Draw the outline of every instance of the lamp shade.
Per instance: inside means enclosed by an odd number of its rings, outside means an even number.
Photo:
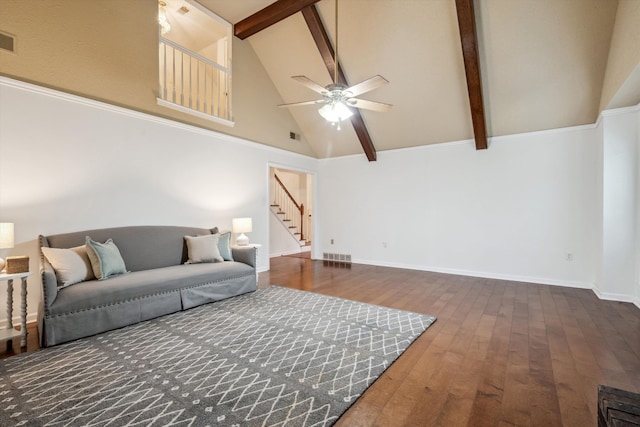
[[[235,218],[232,220],[232,224],[233,232],[236,233],[242,233],[251,232],[252,230],[252,218]]]
[[[14,246],[14,223],[0,223],[0,249],[13,248]]]

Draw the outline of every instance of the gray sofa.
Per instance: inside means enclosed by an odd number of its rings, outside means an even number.
[[[67,248],[84,245],[86,236],[101,242],[111,238],[120,251],[129,273],[103,280],[90,280],[59,289],[54,269],[46,258],[41,255],[41,269],[43,292],[43,299],[39,315],[41,345],[49,346],[88,336],[200,305],[256,290],[257,286],[256,261],[256,250],[252,247],[232,247],[233,261],[193,264],[184,264],[188,258],[184,235],[194,236],[217,232],[217,228],[212,230],[199,228],[168,226],[134,226],[93,230],[40,237],[40,247]]]

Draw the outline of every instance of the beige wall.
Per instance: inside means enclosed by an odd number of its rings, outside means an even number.
[[[615,25],[613,32],[600,104],[600,111],[611,108],[615,108],[632,105],[621,105],[621,101],[613,103],[614,98],[629,100],[623,103],[636,103],[640,100],[630,98],[619,91],[634,91],[633,85],[624,85],[628,79],[638,79],[639,68],[640,62],[640,0],[620,0],[618,6]]]
[[[301,132],[288,110],[275,107],[282,101],[250,45],[236,38],[233,41],[233,113],[235,126],[231,127],[195,117],[157,105],[158,79],[158,58],[157,3],[152,1],[108,0],[0,0],[0,31],[16,35],[16,54],[0,51],[0,74],[6,76],[190,124],[307,155],[315,156],[307,142],[289,140],[289,131]]]

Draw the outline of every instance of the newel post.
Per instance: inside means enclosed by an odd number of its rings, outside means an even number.
[[[300,231],[301,235],[300,239],[303,240],[304,240],[304,230],[303,232],[304,224],[304,204],[301,203],[300,206]]]

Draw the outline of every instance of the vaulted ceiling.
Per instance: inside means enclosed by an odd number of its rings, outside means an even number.
[[[475,0],[475,18],[484,121],[488,137],[595,123],[601,108],[603,85],[619,0]],[[349,84],[355,84],[379,73],[391,83],[365,94],[360,98],[394,104],[393,110],[383,113],[361,110],[362,119],[375,150],[379,151],[475,138],[458,17],[461,0],[339,0],[339,61]],[[324,86],[333,81],[302,12],[297,12],[247,38],[285,103],[317,99],[317,94],[293,80],[291,76],[304,75]],[[363,145],[353,126],[343,125],[339,131],[319,116],[315,105],[289,109],[306,139],[319,158],[363,153]],[[272,4],[276,0],[199,0],[203,5],[235,25]],[[308,7],[315,8],[331,43],[335,44],[335,0],[322,0]],[[623,94],[617,94],[617,99],[631,105],[640,101],[640,85],[627,84]],[[280,4],[313,3],[305,0],[279,0]]]

